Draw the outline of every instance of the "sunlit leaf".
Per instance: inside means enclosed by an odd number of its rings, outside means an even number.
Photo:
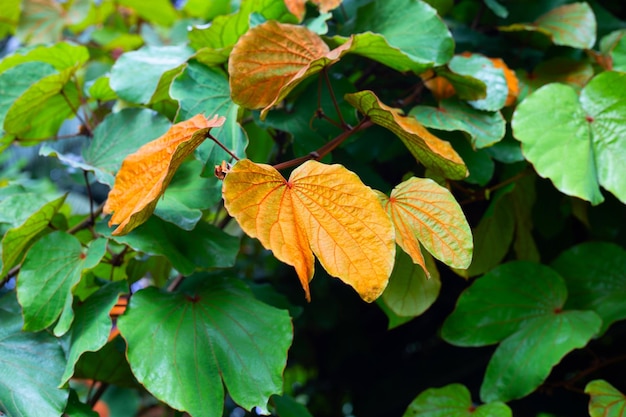
[[[613,69],[611,70],[626,72],[626,30],[622,29],[611,33],[603,38],[600,43],[600,49],[604,55],[610,57],[610,65],[608,69]]]
[[[113,234],[118,235],[127,233],[145,221],[153,212],[159,198],[163,193],[171,180],[175,172],[186,157],[191,154],[206,137],[211,128],[221,126],[225,118],[215,116],[211,121],[200,114],[191,119],[174,125],[162,136],[143,146],[133,154],[126,157],[116,177],[115,184],[110,193],[104,208],[104,213],[114,213],[110,220],[109,225],[115,224],[119,225]]]
[[[345,99],[373,122],[391,131],[398,136],[417,160],[425,166],[450,179],[461,179],[466,177],[468,172],[464,163],[449,143],[438,138],[432,134],[414,118],[403,116],[400,109],[388,107],[379,100],[373,92],[368,90],[345,95]]]
[[[2,17],[2,21],[0,23],[0,38],[3,38],[9,35],[14,33],[18,23],[21,9],[21,0],[8,0],[4,1],[0,4],[0,17]]]
[[[248,160],[240,160],[224,179],[223,192],[226,208],[248,235],[255,237],[280,260],[295,267],[306,295],[309,300],[308,282],[312,279],[314,270],[314,253],[329,274],[339,278],[354,288],[365,301],[372,302],[383,292],[393,267],[395,249],[393,228],[375,193],[361,182],[358,176],[339,165],[325,165],[315,161],[306,162],[294,170],[288,181],[271,166],[254,163]]]
[[[284,98],[305,78],[319,72],[324,68],[338,61],[350,46],[350,42],[336,49],[331,51],[318,35],[304,27],[269,21],[255,27],[242,36],[234,48],[229,59],[229,67],[231,94],[234,102],[250,109],[263,108],[261,114],[262,118],[273,105]]]
[[[472,401],[469,390],[463,385],[459,384],[451,384],[440,388],[431,388],[424,391],[417,396],[411,403],[403,415],[403,417],[512,417],[511,409],[505,404],[501,402],[494,402],[477,406],[476,407]]]
[[[499,110],[505,105],[509,91],[505,72],[502,68],[498,68],[490,59],[479,54],[465,54],[454,56],[448,65],[453,72],[459,74],[473,77],[483,82],[486,86],[486,97],[482,99],[469,101],[470,105],[480,110],[493,111]]]
[[[119,4],[132,9],[137,12],[138,15],[149,22],[164,26],[171,26],[176,20],[178,16],[171,1],[165,0],[152,0],[148,3],[142,0],[118,0]]]
[[[64,24],[63,17],[64,10],[61,3],[51,0],[25,0],[22,5],[22,10],[18,27],[16,32],[16,36],[23,41],[35,44],[40,43],[56,42],[60,41]]]
[[[163,293],[153,287],[134,293],[126,313],[117,320],[119,328],[128,345],[127,355],[134,375],[153,395],[177,409],[187,411],[193,415],[217,416],[222,414],[224,403],[224,383],[232,400],[248,410],[258,406],[260,411],[267,410],[267,402],[270,396],[282,391],[282,372],[286,364],[287,352],[292,340],[292,327],[288,312],[268,306],[255,299],[238,279],[212,279],[204,281],[204,287],[187,289],[178,293]],[[146,343],[147,340],[158,340],[158,343]]]
[[[588,409],[590,417],[624,417],[626,414],[626,396],[605,380],[593,380],[586,385],[585,389],[585,393],[591,396]]]
[[[448,265],[455,268],[466,268],[471,264],[473,243],[470,228],[460,207],[450,192],[432,180],[413,177],[395,187],[390,196],[383,204],[393,222],[396,232],[396,241],[401,248],[411,256],[413,262],[421,265],[426,270],[420,250],[420,244],[424,246],[433,256]]]
[[[31,48],[19,49],[14,53],[3,58],[0,62],[0,72],[4,72],[8,69],[24,63],[33,62],[45,63],[50,65],[55,68],[58,72],[71,68],[76,69],[85,63],[89,58],[89,53],[87,47],[74,45],[66,42],[61,42],[51,45],[42,45]]]

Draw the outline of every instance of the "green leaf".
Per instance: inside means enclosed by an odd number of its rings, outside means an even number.
[[[493,176],[495,171],[495,164],[491,158],[487,148],[478,149],[474,149],[467,139],[458,134],[444,135],[446,132],[442,132],[441,136],[448,140],[465,163],[469,171],[469,176],[464,179],[465,182],[481,186],[485,186],[489,183]]]
[[[135,10],[139,16],[152,23],[163,26],[172,26],[178,17],[177,13],[172,4],[169,0],[152,0],[149,3],[142,0],[119,0],[119,4]]]
[[[453,87],[458,97],[463,100],[479,100],[487,97],[487,85],[481,80],[470,75],[466,75],[452,71],[446,66],[435,69],[437,76],[440,76],[448,80]],[[464,70],[461,65],[461,70]]]
[[[427,268],[431,274],[431,278],[427,278],[421,266],[413,263],[412,258],[402,250],[397,249],[396,252],[396,258],[393,270],[386,288],[382,295],[382,300],[396,315],[406,317],[415,317],[420,315],[430,307],[436,300],[439,294],[441,283],[437,269],[433,259],[429,254],[424,254]]]
[[[564,306],[567,296],[567,291],[563,279],[552,269],[542,265],[524,261],[516,261],[500,265],[474,282],[469,288],[462,293],[452,314],[445,320],[442,330],[442,339],[459,346],[482,346],[499,342],[525,327],[527,321],[539,317],[555,316]],[[526,362],[516,362],[516,366]]]
[[[23,323],[13,292],[0,297],[0,350],[2,354],[0,365],[0,410],[9,416],[59,416],[63,413],[68,397],[68,389],[57,389],[66,362],[64,353],[59,341],[47,332],[34,333],[22,331]]]
[[[477,110],[455,98],[450,98],[441,101],[438,107],[433,107],[420,105],[413,108],[408,114],[413,116],[421,123],[427,127],[446,131],[459,130],[468,134],[472,144],[475,148],[481,148],[490,146],[504,138],[506,123],[500,112],[489,112]]]
[[[485,0],[485,5],[497,16],[501,18],[507,18],[509,14],[508,10],[497,1],[495,0]]]
[[[9,0],[3,1],[0,5],[0,38],[5,38],[6,36],[14,33],[18,23],[21,9],[20,11],[21,0]]]
[[[126,345],[123,339],[118,336],[98,350],[94,352],[90,351],[85,351],[78,359],[73,371],[73,377],[81,379],[90,379],[122,387],[137,388],[139,385],[136,381],[131,371],[125,356]]]
[[[175,69],[185,63],[189,57],[193,54],[193,50],[186,46],[147,46],[138,50],[125,53],[119,57],[111,69],[110,80],[110,85],[120,98],[135,103],[150,103],[157,90],[160,80],[167,75],[171,81],[175,73],[166,74],[170,71]]]
[[[68,356],[60,385],[64,385],[73,376],[75,366],[81,356],[88,351],[95,352],[102,348],[106,343],[111,329],[112,323],[109,313],[117,301],[120,294],[128,290],[126,283],[122,281],[105,285],[100,290],[89,297],[75,309],[75,313],[76,317],[71,328],[69,348],[67,355]]]
[[[623,302],[626,298],[626,251],[619,246],[612,243],[598,242],[588,242],[573,247],[565,251],[552,263],[552,267],[564,277],[568,288],[569,295],[566,306],[569,309],[592,310],[599,314],[603,321],[602,330],[603,334],[613,322],[626,319],[626,306]]]
[[[69,398],[68,402],[64,411],[64,416],[71,417],[99,417],[99,414],[95,411],[87,404],[80,401],[77,394],[75,390],[70,389]]]
[[[77,69],[86,63],[89,59],[89,53],[87,47],[74,45],[66,42],[60,42],[52,45],[44,45],[31,48],[19,49],[15,53],[5,57],[0,62],[0,73],[22,64],[32,62],[45,63],[50,65],[60,72],[69,69]]]
[[[188,275],[198,269],[217,268],[224,268],[233,266],[239,249],[239,238],[228,235],[215,227],[204,222],[200,222],[192,231],[185,231],[174,225],[153,216],[145,223],[127,235],[111,237],[119,243],[126,244],[135,250],[152,255],[164,255],[181,274]],[[98,232],[110,238],[112,230],[107,227],[105,223],[100,223],[95,227]]]
[[[626,157],[626,149],[619,139],[626,134],[626,100],[621,92],[626,86],[626,74],[615,72],[603,72],[592,79],[582,91],[579,99],[573,87],[560,84],[550,84],[541,88],[529,96],[517,107],[512,120],[512,126],[515,137],[522,142],[522,149],[526,157],[534,166],[539,175],[551,179],[557,188],[564,193],[584,199],[598,205],[603,199],[599,185],[610,191],[622,201],[626,201],[626,178],[618,173],[622,162]]]
[[[626,396],[605,380],[593,380],[586,385],[585,389],[585,393],[590,395],[589,410],[589,415],[592,417],[624,417],[626,408]]]
[[[158,201],[154,214],[163,219],[176,225],[185,230],[193,230],[202,216],[202,210],[207,209],[217,204],[221,199],[221,182],[214,176],[207,178],[201,177],[202,165],[199,161],[192,160],[183,164],[177,171],[162,197]]]
[[[85,254],[78,239],[73,236],[61,231],[56,231],[38,240],[27,253],[19,273],[17,284],[18,299],[23,308],[24,322],[24,329],[31,331],[43,330],[55,322],[63,312],[70,315],[69,322],[73,318],[72,307],[72,289],[80,279],[83,271],[95,267],[104,255],[105,247],[102,240],[95,240]]]
[[[473,404],[469,390],[463,384],[452,384],[439,388],[431,388],[424,391],[417,396],[411,403],[403,415],[403,417],[512,417],[511,411],[507,405],[501,402],[493,402],[488,404],[484,404],[477,407]]]
[[[567,84],[573,87],[578,91],[587,84],[594,74],[593,66],[586,60],[578,60],[567,57],[555,57],[541,62],[534,68],[532,72],[519,78],[534,91],[544,85],[553,82],[557,82]]]
[[[479,394],[483,401],[508,401],[524,397],[534,391],[548,376],[551,370],[566,354],[575,349],[584,347],[599,330],[601,325],[601,318],[593,311],[545,311],[539,316],[537,312],[529,311],[534,317],[529,319],[516,333],[504,340],[496,350],[487,367],[485,377]],[[526,276],[522,282],[525,287],[534,276]],[[517,285],[519,290],[520,280]]]
[[[118,321],[119,330],[128,343],[127,355],[135,376],[153,395],[177,409],[186,411],[193,415],[218,416],[222,414],[224,399],[223,381],[231,397],[236,403],[249,410],[256,406],[267,413],[267,399],[282,390],[282,372],[286,364],[287,352],[292,340],[291,321],[286,311],[273,308],[257,301],[238,280],[213,278],[200,288],[182,293],[163,293],[151,287],[134,294],[126,312]],[[147,340],[158,340],[158,343],[145,343]]]
[[[540,258],[540,254],[535,242],[532,232],[533,227],[532,212],[536,201],[535,184],[535,176],[526,176],[516,182],[513,190],[509,195],[511,202],[510,206],[513,211],[515,219],[515,236],[513,246],[517,259],[539,262]]]
[[[470,105],[479,110],[492,111],[500,110],[505,104],[508,93],[508,87],[503,70],[495,67],[492,61],[482,55],[476,54],[468,56],[455,55],[448,64],[450,70],[455,73],[473,77],[483,82],[486,86],[487,95],[484,99],[469,101]]]
[[[295,400],[293,397],[286,395],[272,395],[272,401],[275,407],[275,414],[279,417],[313,417],[304,405]]]
[[[406,0],[390,0],[382,2],[373,2],[359,9],[350,52],[361,55],[379,62],[401,72],[410,71],[419,73],[431,67],[446,64],[450,59],[454,51],[454,42],[450,33],[434,8],[422,1]],[[349,38],[334,36],[333,41],[340,44],[347,42]]]
[[[64,25],[64,10],[61,3],[50,1],[35,1],[31,0],[23,2],[22,10],[18,26],[15,35],[19,39],[24,43],[29,43],[33,44],[59,42],[61,38]]]
[[[617,71],[626,72],[626,30],[619,30],[611,33],[603,38],[600,43],[600,49],[603,54],[610,56],[612,64],[612,70]]]
[[[389,130],[398,136],[417,160],[427,167],[450,179],[463,179],[467,174],[467,169],[461,158],[457,154],[448,142],[442,140],[433,135],[414,118],[401,116],[401,110],[389,107],[380,102],[373,92],[366,90],[344,96],[345,100],[371,119],[372,122]]]
[[[36,211],[30,214],[32,207],[23,210],[30,215],[19,225],[8,230],[2,238],[2,269],[0,276],[4,277],[8,273],[10,269],[19,264],[22,260],[27,249],[43,234],[47,231],[48,226],[55,214],[59,211],[65,200],[65,195],[50,202],[41,205]],[[19,209],[23,206],[16,200],[11,198],[9,202],[13,202],[17,203],[15,207]],[[26,199],[26,202],[30,201]]]
[[[116,100],[117,96],[113,90],[111,89],[108,76],[103,76],[98,78],[89,86],[88,91],[90,97],[96,100],[101,101],[107,101]]]

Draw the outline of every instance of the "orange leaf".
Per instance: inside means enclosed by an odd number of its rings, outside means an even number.
[[[229,59],[229,68],[231,95],[234,102],[250,109],[263,108],[261,116],[262,120],[270,108],[289,94],[303,79],[318,72],[339,60],[351,47],[351,40],[331,51],[319,36],[305,27],[268,21],[253,28],[241,37],[233,49]]]
[[[121,235],[126,234],[147,220],[155,209],[158,199],[164,192],[174,174],[185,158],[189,155],[205,140],[210,128],[222,126],[225,118],[216,116],[209,120],[199,114],[188,120],[175,124],[162,136],[144,145],[133,154],[128,155],[123,162],[120,170],[116,176],[114,187],[110,192],[104,208],[104,214],[114,213],[109,222],[109,226],[119,224],[112,235]]]
[[[311,2],[318,6],[320,12],[325,13],[336,8],[340,6],[343,0],[311,0]]]
[[[279,260],[295,267],[308,301],[310,297],[308,284],[314,273],[314,253],[329,274],[340,279],[354,288],[365,301],[372,302],[383,292],[393,268],[395,252],[393,228],[374,191],[362,183],[358,176],[339,165],[327,165],[314,161],[306,162],[294,170],[288,181],[275,169],[268,165],[254,163],[248,160],[238,161],[226,176],[223,185],[223,194],[226,209],[239,223],[244,232],[260,241],[265,248],[270,249]]]
[[[302,21],[306,13],[306,9],[305,5],[307,0],[284,0],[286,6],[290,13],[297,17],[300,22]]]
[[[441,76],[435,74],[435,71],[430,70],[420,75],[423,81],[425,86],[430,90],[435,98],[439,101],[449,97],[453,96],[456,92],[453,85],[445,78]]]
[[[450,192],[430,179],[417,178],[413,177],[395,187],[389,198],[384,196],[383,205],[391,218],[396,230],[396,242],[412,258],[414,263],[421,265],[425,273],[429,276],[420,247],[420,243],[435,257],[453,268],[463,269],[469,267],[472,258],[473,242],[470,228],[460,207]]]
[[[514,71],[510,69],[502,59],[496,58],[489,58],[492,62],[496,68],[502,69],[504,73],[508,88],[508,93],[506,101],[504,106],[509,106],[515,104],[517,97],[519,94],[519,82],[517,77]]]

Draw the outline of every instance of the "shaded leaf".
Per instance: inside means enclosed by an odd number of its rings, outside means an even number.
[[[308,284],[314,273],[314,253],[329,274],[339,278],[354,288],[365,301],[371,302],[381,294],[386,285],[393,266],[395,248],[392,225],[373,191],[362,183],[358,176],[339,165],[325,165],[315,161],[308,161],[295,169],[288,180],[270,166],[242,160],[235,164],[224,180],[223,191],[225,206],[231,216],[235,217],[243,230],[252,237],[257,237],[264,247],[271,250],[276,258],[295,267],[306,295],[310,299]]]
[[[433,135],[414,118],[403,116],[400,109],[388,107],[380,101],[372,91],[367,90],[351,94],[346,94],[345,99],[373,122],[391,131],[398,136],[417,160],[425,166],[450,179],[461,179],[467,176],[467,169],[463,161],[448,142],[442,140]]]
[[[513,211],[515,219],[515,236],[513,244],[513,248],[516,254],[518,260],[540,261],[540,254],[532,234],[532,230],[534,226],[532,217],[533,213],[533,208],[536,202],[535,183],[535,176],[528,176],[516,181],[513,191],[508,195],[511,201],[510,206]]]
[[[390,197],[383,202],[383,206],[391,218],[396,231],[396,242],[412,258],[414,263],[420,264],[427,272],[421,255],[420,244],[424,246],[433,256],[449,266],[456,268],[466,268],[471,264],[473,243],[470,228],[460,207],[450,192],[432,180],[413,177],[395,187],[392,191]]]
[[[557,57],[540,62],[532,72],[519,78],[530,88],[531,92],[546,84],[556,82],[568,84],[578,90],[585,86],[589,80],[593,77],[594,73],[592,65],[587,61],[576,60],[568,57]]]
[[[606,381],[604,380],[593,380],[586,385],[585,389],[585,393],[591,396],[588,410],[591,417],[623,417],[626,413],[626,396]]]
[[[200,114],[190,119],[174,125],[162,136],[144,145],[135,152],[125,158],[120,170],[117,174],[114,186],[110,193],[104,208],[104,213],[114,213],[110,220],[108,225],[119,224],[113,235],[125,234],[147,220],[153,212],[159,198],[164,192],[175,172],[186,157],[192,153],[201,142],[205,140],[211,128],[221,126],[225,118],[216,116],[211,121]]]
[[[568,289],[569,295],[566,307],[571,309],[592,310],[599,314],[603,321],[602,332],[606,331],[610,325],[617,321],[626,319],[626,307],[623,302],[626,297],[626,251],[619,246],[611,243],[597,242],[588,242],[573,247],[563,252],[551,265],[555,269],[565,278]]]
[[[427,127],[445,131],[458,130],[463,131],[469,135],[472,145],[476,148],[488,147],[501,140],[504,136],[506,128],[506,122],[500,112],[488,112],[478,110],[454,98],[441,100],[438,107],[433,107],[420,105],[412,108],[409,114],[414,117],[421,123]]]
[[[461,100],[477,100],[484,99],[487,95],[487,85],[481,80],[473,76],[456,72],[446,66],[436,69],[436,76],[433,80],[438,82],[442,86],[434,85],[432,89],[426,84],[431,90],[438,100],[452,96],[455,92]],[[462,71],[465,70],[461,65],[458,69]]]
[[[274,21],[268,21],[251,29],[238,41],[229,58],[229,67],[231,95],[235,103],[251,109],[263,108],[261,114],[262,119],[270,108],[289,94],[304,78],[319,72],[324,68],[338,61],[350,46],[350,42],[331,51],[319,36],[305,27],[279,23]]]
[[[501,402],[493,402],[488,404],[484,404],[476,407],[472,401],[469,390],[463,385],[459,384],[452,384],[439,388],[431,388],[424,391],[417,396],[411,403],[403,415],[403,417],[512,417],[511,411],[507,405]]]
[[[503,69],[498,67],[489,59],[479,54],[471,54],[467,55],[455,55],[448,64],[449,68],[455,73],[473,77],[483,82],[486,86],[486,97],[478,100],[469,101],[469,104],[479,110],[494,111],[500,110],[505,105],[509,91],[506,77]]]
[[[115,385],[119,387],[125,387],[138,388],[139,386],[132,373],[125,356],[126,345],[123,339],[119,336],[106,343],[103,347],[96,351],[85,351],[78,359],[74,367],[73,376],[75,378],[96,380],[101,382]]]
[[[62,231],[56,231],[38,240],[29,250],[22,264],[17,281],[17,291],[19,302],[23,308],[24,322],[24,329],[31,331],[43,330],[54,323],[62,313],[68,317],[67,328],[73,319],[72,304],[73,298],[71,290],[79,281],[84,270],[92,268],[99,263],[105,252],[105,240],[94,240],[87,250],[83,251],[79,239]],[[59,335],[63,334],[65,329],[54,330]]]
[[[604,200],[599,188],[599,184],[611,192],[622,201],[626,201],[626,177],[619,174],[621,165],[626,158],[626,150],[619,139],[626,134],[626,100],[621,92],[626,86],[626,74],[615,72],[603,72],[592,79],[583,89],[579,98],[574,88],[561,84],[548,84],[529,96],[517,107],[512,120],[513,133],[522,144],[522,150],[527,160],[533,164],[538,174],[551,180],[560,191],[589,201],[593,204],[598,204]]]
[[[286,395],[272,395],[272,401],[275,407],[275,412],[278,417],[313,417],[304,405],[300,403],[290,396]]]
[[[133,295],[126,313],[118,321],[119,330],[128,343],[127,353],[134,375],[153,395],[176,409],[188,411],[192,415],[221,415],[224,402],[223,381],[232,399],[241,406],[249,410],[256,406],[267,412],[266,404],[270,396],[282,390],[282,372],[286,364],[287,350],[292,340],[291,321],[287,312],[266,305],[258,301],[236,279],[212,279],[201,288],[183,293],[163,293],[154,288],[139,291]],[[145,343],[146,340],[159,340],[159,343]]]
[[[497,16],[501,18],[507,18],[509,14],[508,10],[496,0],[485,0],[485,5]]]

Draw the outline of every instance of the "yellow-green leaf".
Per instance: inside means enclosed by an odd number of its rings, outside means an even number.
[[[395,249],[393,228],[374,191],[362,183],[358,176],[340,165],[327,165],[310,160],[294,170],[288,181],[275,169],[268,165],[254,163],[248,160],[241,160],[227,173],[223,186],[225,207],[248,235],[258,238],[265,248],[270,249],[279,260],[295,267],[307,298],[310,299],[308,284],[314,273],[314,253],[329,274],[340,279],[354,288],[365,301],[370,302],[376,299],[385,289],[394,264]]]

